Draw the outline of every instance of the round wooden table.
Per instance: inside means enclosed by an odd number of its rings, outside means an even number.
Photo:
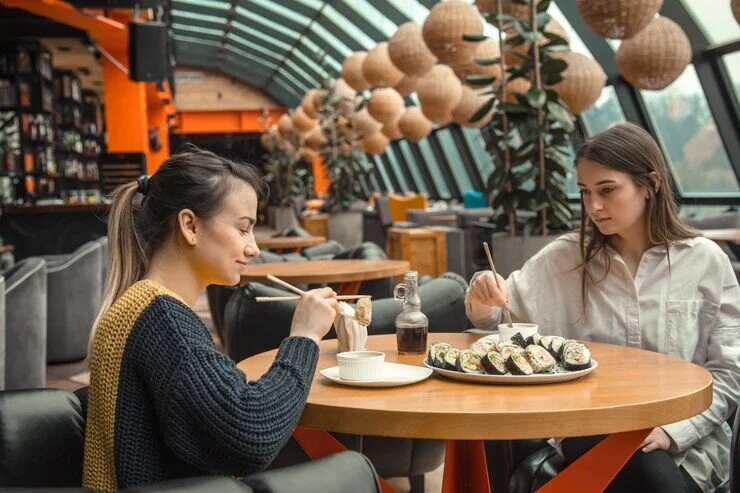
[[[595,469],[601,481],[595,488],[605,487],[637,449],[652,428],[691,417],[707,409],[712,401],[712,376],[704,368],[682,360],[650,351],[598,343],[588,343],[599,368],[579,380],[555,384],[510,386],[467,383],[448,379],[435,375],[416,385],[392,388],[363,388],[338,385],[325,380],[318,371],[336,365],[337,343],[333,339],[321,342],[321,351],[314,380],[300,424],[304,427],[354,434],[414,438],[448,439],[443,491],[489,491],[482,439],[501,440],[612,434],[545,486],[541,491],[559,491],[565,484],[573,491],[589,491],[582,482],[593,482]],[[425,355],[401,355],[397,353],[395,335],[369,336],[366,348],[384,351],[388,362],[420,365]],[[277,351],[270,351],[244,360],[238,365],[252,380],[260,377],[272,364]],[[482,336],[478,334],[436,334],[429,334],[429,342],[447,341],[462,349]]]
[[[409,261],[391,260],[367,260],[359,259],[349,260],[339,259],[337,260],[317,260],[302,262],[288,262],[248,265],[246,272],[241,278],[242,285],[248,282],[267,282],[266,277],[271,274],[289,283],[294,284],[309,283],[307,284],[340,283],[338,294],[356,294],[361,281],[381,279],[402,274],[410,269]]]
[[[255,238],[258,248],[280,250],[291,249],[295,251],[298,251],[303,248],[327,242],[325,236],[293,236],[291,237],[277,237]]]

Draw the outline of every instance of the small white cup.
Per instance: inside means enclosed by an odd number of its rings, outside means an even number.
[[[507,323],[503,323],[498,326],[499,334],[499,340],[511,339],[517,333],[521,333],[522,337],[525,339],[532,336],[538,332],[538,327],[536,324],[520,323],[513,323],[513,328],[509,327]]]
[[[385,353],[377,351],[350,351],[337,354],[338,365],[339,369],[339,377],[344,380],[356,381],[377,380],[382,377]]]

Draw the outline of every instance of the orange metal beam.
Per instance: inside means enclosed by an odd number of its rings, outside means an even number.
[[[178,128],[172,133],[183,134],[224,133],[244,133],[261,132],[263,128],[263,118],[261,110],[251,110],[241,111],[236,110],[232,111],[188,111],[178,112]],[[281,108],[268,110],[270,121],[274,121],[287,111]]]

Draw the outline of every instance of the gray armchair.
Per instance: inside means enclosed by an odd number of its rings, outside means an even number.
[[[80,360],[86,357],[89,336],[101,302],[101,287],[102,271],[101,244],[94,241],[83,245],[71,254],[46,257],[47,261],[47,362],[56,363]]]
[[[14,389],[44,387],[46,383],[47,321],[47,294],[46,261],[39,257],[28,257],[15,264],[10,270],[3,272],[5,278],[4,293],[6,307],[4,311],[5,321],[5,389]]]
[[[101,247],[101,273],[102,271],[101,280],[101,292],[104,291],[107,279],[108,269],[108,236],[103,236],[97,240]]]

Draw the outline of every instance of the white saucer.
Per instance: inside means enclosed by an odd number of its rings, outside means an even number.
[[[354,381],[339,379],[339,368],[336,366],[319,371],[325,378],[333,382],[349,386],[366,387],[390,387],[408,385],[421,381],[429,377],[433,373],[433,369],[417,366],[385,362],[383,368],[383,373],[381,378],[377,380]]]

